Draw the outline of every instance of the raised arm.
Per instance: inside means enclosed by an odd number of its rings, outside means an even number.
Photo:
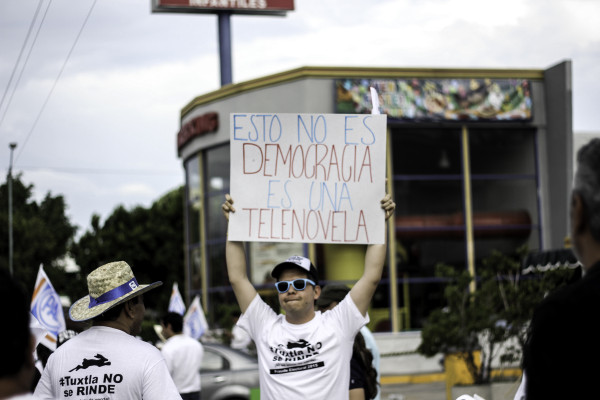
[[[386,256],[387,240],[387,228],[386,231],[386,240],[384,244],[374,244],[368,245],[365,257],[365,263],[363,275],[361,277],[353,287],[350,292],[352,299],[358,308],[362,315],[366,315],[372,298],[379,282],[381,278]],[[381,208],[384,209],[386,222],[392,216],[395,208],[395,204],[391,197],[388,193],[381,201]]]
[[[228,239],[226,245],[226,264],[230,283],[235,295],[242,314],[248,307],[257,294],[255,289],[248,278],[247,273],[246,256],[243,242],[233,242]],[[229,212],[235,212],[233,205],[233,200],[229,194],[226,194],[226,199],[222,206],[223,213],[229,222]]]

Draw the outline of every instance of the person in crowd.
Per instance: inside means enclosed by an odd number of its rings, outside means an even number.
[[[34,398],[29,391],[35,370],[34,352],[35,348],[35,339],[29,330],[30,314],[28,298],[21,286],[5,269],[0,268],[0,306],[2,310],[2,315],[6,324],[0,331],[0,342],[3,346],[2,355],[0,359],[0,399],[22,400]]]
[[[162,347],[161,351],[166,361],[168,369],[179,392],[183,400],[200,400],[201,396],[201,386],[200,369],[204,352],[202,344],[197,340],[183,333],[183,316],[177,313],[169,312],[163,317],[161,322],[162,328],[162,333],[166,340],[165,344]]]
[[[83,399],[100,398],[114,400],[144,399],[149,400],[181,399],[167,368],[166,363],[159,350],[150,344],[136,338],[140,331],[145,312],[143,294],[163,283],[139,284],[130,267],[124,260],[106,264],[92,271],[87,277],[88,295],[76,301],[69,310],[70,318],[74,321],[83,321],[92,320],[92,326],[66,342],[50,355],[34,394],[43,399]]]
[[[535,310],[530,326],[530,330],[524,353],[524,370],[526,374],[525,393],[526,400],[549,399],[577,399],[588,398],[597,392],[597,369],[593,363],[600,358],[600,325],[594,316],[600,309],[600,139],[596,138],[592,140],[578,151],[576,169],[570,203],[570,226],[571,240],[575,254],[583,266],[584,275],[580,280],[561,289],[545,298]]]
[[[379,353],[377,346],[372,334],[367,326],[363,326],[355,337],[351,361],[350,384],[350,400],[363,400],[380,399],[379,388],[379,379],[378,362],[377,365],[373,356],[374,352]],[[325,312],[332,309],[345,298],[351,289],[346,285],[340,284],[328,284],[322,289],[320,297],[316,300],[316,306],[320,312]],[[370,345],[366,342],[365,337],[370,337],[373,341]]]
[[[343,301],[330,312],[321,314],[315,311],[315,302],[321,293],[317,270],[309,259],[299,256],[293,256],[275,266],[271,273],[276,282],[280,306],[286,315],[277,315],[260,297],[248,278],[244,243],[227,240],[226,248],[226,260],[229,279],[242,313],[238,324],[249,333],[255,344],[258,354],[261,397],[271,399],[297,399],[301,398],[337,400],[347,400],[350,377],[350,362],[354,340],[361,327],[368,322],[367,310],[381,276],[386,256],[386,244],[372,244],[367,246],[363,274]],[[393,215],[395,204],[389,194],[381,200],[382,217],[387,219]],[[233,199],[228,194],[222,207],[226,219],[235,209]]]

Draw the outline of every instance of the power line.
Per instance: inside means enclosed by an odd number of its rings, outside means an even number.
[[[19,166],[19,170],[47,170],[59,172],[64,172],[74,174],[94,174],[117,175],[181,175],[182,171],[151,170],[146,170],[142,169],[138,170],[132,169],[99,169],[89,168],[67,167],[54,167],[32,166]]]
[[[41,21],[39,25],[31,45],[30,45],[28,53],[26,58],[22,66],[17,79],[11,93],[1,118],[0,119],[0,126],[1,126],[8,111],[12,102],[13,97],[19,85],[21,78],[26,67],[31,54],[36,42],[49,10],[52,0],[50,0],[47,6]],[[3,99],[6,94],[5,92]],[[30,35],[28,33],[27,37]],[[19,59],[21,55],[20,53]],[[12,74],[11,79],[12,81]]]
[[[28,29],[27,34],[24,41],[22,45],[18,56],[12,71],[8,82],[6,88],[0,101],[0,109],[1,109],[5,99],[8,92],[18,66],[22,55],[28,41],[34,25],[36,19],[42,4],[44,0],[40,0],[37,8],[35,12],[32,20]]]
[[[73,44],[70,49],[64,62],[55,80],[53,85],[40,110],[36,118],[32,127],[28,133],[23,143],[20,147],[20,150],[15,160],[15,162],[23,151],[41,116],[61,76],[76,45],[90,17],[95,5],[97,0],[93,0],[93,2],[87,15],[77,35]]]

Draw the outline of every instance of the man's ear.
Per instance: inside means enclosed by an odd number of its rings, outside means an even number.
[[[134,318],[135,316],[135,305],[138,303],[134,303],[133,300],[128,300],[130,301],[125,302],[124,307],[124,311],[127,316],[131,318]]]
[[[320,297],[321,291],[321,287],[318,285],[317,284],[314,288],[314,300],[316,300]]]
[[[579,233],[583,232],[586,228],[587,224],[586,213],[585,205],[580,194],[576,192],[573,192],[571,198],[571,215],[572,231],[575,233]]]

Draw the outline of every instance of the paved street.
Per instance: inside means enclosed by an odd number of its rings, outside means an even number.
[[[387,384],[382,386],[382,400],[446,400],[446,383],[443,381],[420,384]],[[513,400],[515,394],[520,382],[516,381],[510,382],[497,386],[493,393],[493,398],[486,398],[486,400]],[[473,396],[475,393],[461,393]]]
[[[432,382],[434,383],[418,384],[388,384],[382,386],[382,400],[446,400],[446,386],[445,382]]]

